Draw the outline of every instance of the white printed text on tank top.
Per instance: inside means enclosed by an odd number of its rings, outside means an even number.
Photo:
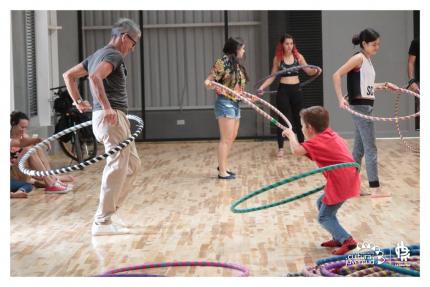
[[[375,98],[374,88],[375,78],[375,71],[372,64],[370,60],[362,54],[361,54],[363,59],[362,66],[361,64],[360,71],[360,83],[361,97],[357,97],[359,98],[366,99],[370,99],[374,100]]]

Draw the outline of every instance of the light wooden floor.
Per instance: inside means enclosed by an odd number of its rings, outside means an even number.
[[[294,158],[288,154],[279,161],[274,156],[276,144],[272,141],[239,141],[235,143],[230,160],[232,169],[238,173],[238,179],[231,181],[220,181],[216,179],[216,141],[198,142],[138,143],[138,150],[142,160],[142,171],[134,183],[121,211],[122,218],[133,224],[133,235],[92,237],[90,233],[92,219],[97,205],[101,173],[104,163],[99,163],[73,175],[78,178],[73,192],[65,195],[45,195],[42,189],[35,190],[28,199],[11,199],[11,276],[92,276],[112,268],[149,262],[192,260],[224,261],[242,264],[249,268],[252,276],[282,276],[289,272],[301,271],[305,265],[312,265],[316,259],[329,256],[329,251],[318,245],[330,237],[317,223],[315,202],[318,195],[313,195],[289,204],[262,211],[245,214],[233,214],[229,209],[232,201],[262,186],[315,167],[314,163],[304,158]],[[399,140],[378,140],[381,185],[393,193],[392,199],[373,199],[366,197],[350,200],[339,210],[339,219],[346,229],[359,241],[369,241],[381,247],[392,246],[401,241],[411,245],[419,242],[419,157],[405,150]],[[250,200],[250,204],[259,204],[302,192],[323,182],[322,175],[315,175]],[[156,271],[160,274],[187,276],[227,276],[238,274],[215,268],[171,268]],[[366,186],[365,170],[363,170],[362,187]]]

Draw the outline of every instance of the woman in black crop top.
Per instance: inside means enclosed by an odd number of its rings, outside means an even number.
[[[293,126],[293,130],[297,135],[300,143],[304,141],[304,137],[301,128],[299,111],[304,107],[303,95],[299,86],[300,82],[298,72],[292,72],[280,78],[280,82],[276,99],[276,106],[291,122]],[[298,51],[295,45],[293,37],[286,33],[280,40],[275,51],[275,56],[273,60],[272,74],[280,70],[289,68],[300,65],[307,65],[304,57]],[[284,153],[283,144],[284,144],[284,140],[281,129],[277,129],[278,148],[277,156],[282,157]],[[266,88],[271,85],[275,78],[275,76],[266,80],[259,88],[261,92]],[[319,72],[315,69],[307,68],[304,70],[307,75],[312,76]]]

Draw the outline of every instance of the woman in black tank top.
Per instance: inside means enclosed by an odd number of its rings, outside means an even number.
[[[343,109],[348,106],[355,111],[370,116],[373,110],[374,95],[374,91],[385,89],[398,90],[397,86],[387,83],[375,83],[375,72],[370,59],[379,51],[380,39],[379,33],[369,27],[352,38],[353,45],[360,45],[361,51],[355,54],[333,74],[332,78],[336,95],[339,102],[339,107]],[[374,122],[354,115],[352,117],[355,128],[354,137],[354,145],[352,153],[355,161],[360,164],[365,156],[367,177],[369,182],[369,192],[362,191],[360,195],[372,195],[372,197],[381,197],[390,196],[390,192],[384,192],[380,187],[378,172],[378,163],[376,140]],[[341,81],[343,76],[347,76],[347,85],[349,102],[344,98]]]
[[[299,112],[304,106],[303,96],[299,86],[300,81],[298,72],[291,72],[280,78],[280,82],[276,99],[276,106],[291,122],[293,127],[293,131],[297,134],[299,142],[304,142],[304,136],[301,129],[300,117]],[[278,71],[300,65],[307,65],[305,58],[298,51],[295,45],[293,37],[286,33],[280,40],[276,48],[273,60],[272,73],[276,73]],[[284,153],[283,144],[284,144],[284,140],[281,129],[277,129],[278,149],[277,156],[282,157]],[[261,91],[270,86],[275,79],[274,77],[268,79],[260,86],[258,90]],[[317,69],[307,68],[304,70],[307,75],[312,76],[317,73]]]

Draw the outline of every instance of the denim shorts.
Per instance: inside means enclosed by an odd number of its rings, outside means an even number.
[[[33,186],[32,184],[16,180],[11,178],[10,181],[10,192],[15,192],[21,189],[23,191],[27,193],[31,192],[33,190]]]
[[[223,117],[235,119],[240,119],[240,110],[239,103],[232,100],[222,95],[220,95],[216,97],[214,108],[215,115],[217,119],[221,117]]]

